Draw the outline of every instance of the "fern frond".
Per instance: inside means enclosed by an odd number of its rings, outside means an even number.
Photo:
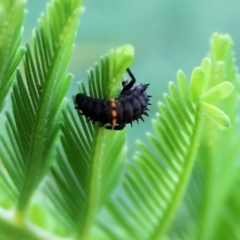
[[[159,103],[158,106],[162,114],[158,113],[156,119],[153,120],[153,125],[156,135],[148,134],[148,137],[151,143],[151,148],[138,141],[138,145],[140,150],[136,155],[133,163],[128,164],[128,171],[124,178],[123,188],[124,194],[118,197],[107,206],[110,214],[118,228],[121,227],[122,232],[118,239],[158,239],[164,234],[169,223],[183,193],[189,174],[191,170],[196,150],[201,127],[199,110],[195,110],[193,105],[190,100],[190,94],[184,74],[180,71],[178,74],[179,85],[182,86],[178,88],[172,83],[169,84],[170,95],[165,94],[166,105]],[[109,227],[102,222],[98,224],[110,231]],[[179,89],[187,94],[183,98]]]
[[[23,63],[26,82],[19,71],[17,73],[17,82],[13,87],[12,101],[13,109],[13,115],[7,114],[8,119],[6,126],[8,131],[9,141],[1,135],[1,143],[7,148],[0,153],[5,169],[1,176],[4,183],[11,187],[11,195],[14,196],[14,204],[17,204],[16,222],[21,225],[25,216],[25,212],[33,193],[43,178],[53,159],[52,155],[59,127],[59,118],[62,116],[60,111],[62,102],[71,82],[72,76],[67,73],[67,68],[69,63],[78,22],[80,11],[81,0],[55,0],[48,5],[46,14],[42,15],[39,21],[39,28],[33,33],[33,52],[28,45],[26,53]]]
[[[230,97],[223,101],[217,103],[217,106],[224,110],[231,122],[231,128],[224,132],[219,131],[211,121],[206,120],[204,125],[203,134],[200,144],[197,167],[194,172],[184,201],[181,207],[181,211],[177,214],[175,222],[170,231],[170,235],[178,236],[185,235],[190,235],[192,239],[224,239],[224,236],[229,236],[225,239],[238,239],[230,237],[235,231],[235,225],[225,227],[219,233],[219,226],[226,221],[220,220],[230,208],[232,215],[234,206],[230,206],[226,199],[230,199],[229,194],[230,187],[237,176],[237,163],[239,148],[239,130],[237,117],[238,113],[239,105],[237,96],[239,91],[239,82],[237,70],[234,65],[232,49],[232,41],[228,35],[214,34],[211,43],[211,50],[210,55],[212,63],[212,69],[210,72],[209,88],[213,90],[209,90],[204,94],[203,98],[209,102],[215,102],[216,98],[220,99],[223,96],[228,92],[229,88],[226,87],[224,91],[217,91],[208,98],[208,93],[215,89],[215,90],[224,85],[229,85],[231,89],[234,85],[234,90]],[[182,221],[183,217],[182,210],[187,217],[185,219],[187,223],[191,223],[191,227],[182,227]],[[236,208],[234,219],[239,219],[238,209]],[[234,195],[239,200],[239,194],[232,194],[231,199]],[[177,232],[176,229],[182,229]]]
[[[63,111],[64,123],[62,126],[61,147],[58,147],[57,158],[57,164],[52,167],[51,175],[46,187],[46,193],[51,201],[52,205],[51,211],[59,217],[65,229],[71,229],[71,232],[75,232],[75,239],[87,239],[91,230],[93,220],[101,205],[105,202],[119,178],[123,165],[126,153],[125,144],[125,137],[126,131],[110,131],[96,124],[88,123],[84,116],[78,116],[77,111],[73,107],[67,106],[67,110]],[[96,64],[94,68],[90,70],[88,75],[89,93],[86,91],[86,87],[81,83],[79,91],[95,97],[107,99],[115,96],[123,80],[123,74],[133,60],[133,50],[131,46],[124,46],[116,50],[112,50]]]
[[[199,160],[202,164],[203,170],[205,172],[204,185],[204,190],[202,193],[202,197],[204,201],[202,205],[200,215],[201,215],[197,238],[198,239],[212,239],[217,230],[216,228],[215,228],[225,200],[227,198],[230,187],[237,173],[236,170],[240,142],[239,133],[239,123],[237,119],[238,115],[239,103],[238,95],[240,90],[239,85],[239,76],[234,65],[233,52],[233,44],[231,39],[228,35],[214,34],[211,43],[211,49],[210,56],[212,60],[212,68],[210,86],[214,86],[225,81],[231,82],[235,88],[233,94],[224,101],[217,104],[228,115],[231,120],[231,127],[228,131],[222,132],[217,131],[211,122],[206,122],[201,143],[200,152],[205,154],[199,154]]]
[[[16,69],[24,53],[24,48],[19,47],[22,36],[22,27],[24,15],[25,0],[15,0],[17,1],[9,0],[1,1],[0,6],[0,51],[1,55],[0,62],[0,113],[3,107],[5,99],[14,79]]]
[[[202,107],[204,103],[202,97],[206,92],[209,81],[211,66],[211,60],[205,59],[200,67],[195,68],[192,74],[190,91],[187,83],[186,78],[180,70],[177,75],[178,83],[178,88],[172,83],[169,84],[169,89],[170,95],[164,94],[166,104],[158,103],[159,112],[153,122],[154,131],[156,135],[147,134],[151,144],[150,148],[138,141],[139,151],[136,155],[133,163],[130,163],[122,185],[122,190],[124,194],[119,195],[107,205],[108,214],[111,215],[110,221],[116,224],[116,228],[110,227],[103,222],[99,221],[98,224],[109,238],[115,232],[119,233],[117,239],[160,239],[164,237],[175,212],[181,200],[187,185],[193,166],[198,147],[202,129],[202,119],[203,121]]]

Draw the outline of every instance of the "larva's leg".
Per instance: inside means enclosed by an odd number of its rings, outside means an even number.
[[[131,81],[129,83],[125,81],[123,81],[123,88],[121,92],[122,93],[123,93],[128,90],[131,89],[134,84],[135,84],[136,80],[134,76],[128,67],[126,71],[128,72],[128,73],[131,79]]]

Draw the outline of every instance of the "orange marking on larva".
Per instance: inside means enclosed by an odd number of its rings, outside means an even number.
[[[117,122],[117,119],[115,118],[112,119],[112,123],[111,126],[112,124],[112,128],[113,130]]]
[[[110,100],[110,105],[112,108],[116,108],[116,102],[114,98],[113,98],[111,99]]]
[[[116,110],[112,110],[111,113],[112,118],[116,118],[117,114],[117,111]]]
[[[113,98],[108,101],[110,101],[111,111],[112,123],[111,121],[112,128],[113,130],[116,125],[117,123],[117,117],[116,119],[117,115],[116,107],[117,103],[116,105],[116,100]]]

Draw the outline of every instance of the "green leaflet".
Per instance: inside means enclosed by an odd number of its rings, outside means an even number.
[[[212,88],[204,93],[201,97],[202,101],[206,102],[207,103],[214,103],[226,98],[231,94],[234,89],[234,86],[229,82],[225,81]]]
[[[209,117],[213,122],[217,124],[217,125],[221,130],[225,130],[229,128],[231,126],[229,117],[221,110],[218,108],[212,105],[208,104],[204,102],[203,102],[201,106],[201,108]]]
[[[205,58],[202,63],[202,67],[195,68],[192,74],[190,87],[191,97],[194,104],[202,106],[201,108],[209,117],[221,130],[225,130],[229,128],[231,124],[229,118],[223,111],[216,107],[207,103],[214,103],[226,98],[231,94],[234,88],[230,82],[224,82],[220,83],[208,90],[207,89],[211,81],[211,77],[212,65],[210,58]]]
[[[199,67],[197,68],[195,68],[192,74],[191,81],[191,87],[190,85],[191,91],[191,97],[192,101],[196,104],[199,104],[202,93],[204,91],[203,86],[207,84],[204,83],[205,78],[203,69]]]
[[[6,96],[12,84],[15,74],[16,69],[25,51],[23,47],[19,47],[21,41],[22,35],[22,26],[24,18],[24,12],[25,0],[19,0],[13,1],[7,0],[5,1],[1,1],[0,6],[0,51],[1,55],[0,62],[0,113],[3,108]]]

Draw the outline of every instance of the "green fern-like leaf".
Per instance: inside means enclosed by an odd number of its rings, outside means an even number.
[[[125,138],[126,130],[122,131],[115,131],[107,130],[97,124],[87,123],[84,116],[78,116],[76,110],[71,110],[74,108],[69,106],[63,111],[64,121],[62,128],[62,134],[61,138],[62,148],[58,148],[57,164],[53,166],[50,178],[46,188],[46,193],[53,204],[51,210],[53,213],[58,215],[65,229],[71,229],[75,234],[77,239],[88,239],[94,218],[100,207],[106,200],[116,183],[122,170],[126,152],[125,143]],[[101,59],[100,63],[96,64],[94,68],[90,70],[88,76],[89,92],[86,91],[86,87],[82,84],[80,86],[80,92],[96,97],[104,99],[114,97],[119,91],[119,87],[123,80],[123,74],[133,60],[133,50],[131,46],[124,46],[114,51],[110,51],[109,54]]]
[[[212,68],[210,86],[214,86],[225,81],[229,81],[235,88],[233,94],[224,101],[221,101],[218,105],[229,117],[231,120],[231,127],[228,131],[222,132],[217,131],[211,122],[206,122],[201,143],[200,153],[205,153],[199,155],[199,161],[201,161],[205,176],[204,181],[205,191],[202,192],[204,200],[201,210],[200,217],[201,215],[197,238],[198,239],[213,239],[214,234],[218,234],[216,230],[216,225],[223,205],[226,198],[227,198],[229,189],[237,173],[237,163],[239,148],[239,128],[237,120],[239,105],[238,97],[239,87],[239,78],[234,64],[232,50],[233,43],[230,37],[226,35],[215,34],[212,39],[210,56],[212,60]]]
[[[230,214],[237,224],[239,222],[238,205],[229,205],[231,201],[238,201],[239,195],[236,190],[238,180],[235,180],[239,171],[237,165],[239,142],[238,124],[237,117],[239,105],[237,96],[239,91],[239,81],[232,54],[232,41],[228,35],[214,34],[211,43],[211,50],[210,55],[212,63],[212,69],[210,72],[209,88],[202,97],[208,104],[206,109],[210,108],[211,115],[210,118],[213,122],[206,119],[203,130],[203,135],[201,139],[199,152],[197,157],[198,163],[193,174],[185,199],[170,231],[170,236],[174,236],[177,239],[181,239],[181,236],[189,236],[185,239],[239,239],[230,236],[236,236],[236,225],[227,224],[227,227],[222,227],[227,221],[222,217]],[[220,127],[224,129],[225,124],[221,125],[224,119],[231,119],[231,127],[226,131],[219,131],[215,125],[217,117],[213,120],[215,109],[217,109],[215,116],[222,115],[220,123]],[[223,97],[227,95],[233,90],[232,94],[224,101],[218,102]],[[215,107],[210,104],[217,101],[217,106],[222,109],[221,112]],[[181,222],[184,217],[186,225]],[[234,183],[234,187],[229,187]],[[228,195],[232,188],[230,196]],[[224,89],[220,88],[225,85]],[[234,189],[237,193],[233,193]],[[217,122],[218,127],[220,122]]]
[[[104,233],[106,239],[122,239],[162,239],[165,235],[177,208],[180,203],[190,177],[198,147],[202,129],[202,121],[204,117],[202,113],[204,102],[202,96],[206,93],[210,78],[211,67],[211,63],[210,59],[206,58],[200,67],[195,68],[192,74],[190,90],[183,72],[179,71],[177,75],[178,87],[171,83],[169,85],[169,89],[170,95],[164,94],[166,104],[158,103],[159,112],[153,122],[154,131],[156,135],[148,134],[151,145],[148,147],[144,144],[138,141],[139,151],[136,155],[133,163],[130,163],[122,185],[122,190],[124,194],[119,195],[107,205],[107,211],[110,216],[110,220],[117,227],[114,228],[99,220],[98,225]]]
[[[25,0],[4,0],[6,1],[1,1],[0,6],[0,55],[1,53],[0,62],[0,113],[3,107],[5,99],[14,79],[16,69],[24,53],[24,48],[19,47],[22,35],[22,27],[24,16],[24,12]]]
[[[3,162],[5,168],[1,173],[1,179],[7,190],[6,194],[11,198],[13,204],[17,205],[15,220],[17,224],[22,225],[25,218],[25,213],[32,196],[53,160],[53,148],[59,128],[59,119],[61,115],[60,111],[62,102],[71,82],[72,76],[67,73],[67,69],[71,55],[73,43],[78,23],[78,19],[81,12],[80,8],[81,0],[55,0],[48,5],[46,14],[41,17],[39,21],[39,28],[33,33],[33,52],[28,45],[26,53],[23,63],[26,82],[23,78],[21,73],[17,71],[17,83],[14,84],[12,97],[13,115],[7,113],[7,121],[6,126],[9,139],[6,139],[1,135],[1,149],[0,156]]]

